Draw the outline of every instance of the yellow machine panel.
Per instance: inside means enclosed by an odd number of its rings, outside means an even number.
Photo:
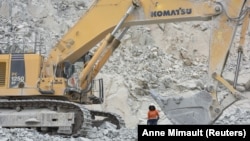
[[[0,72],[0,89],[4,88],[8,88],[9,84],[8,86],[9,80],[8,78],[9,74],[9,61],[10,55],[8,54],[3,54],[5,55],[2,54],[0,58],[0,69],[1,67]]]
[[[41,68],[42,58],[42,56],[38,54],[1,54],[0,65],[1,66],[0,73],[0,89],[2,96],[15,95],[36,95],[40,94],[38,91],[37,84],[39,80]]]

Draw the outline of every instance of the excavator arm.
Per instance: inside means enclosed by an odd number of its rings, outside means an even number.
[[[60,71],[60,66],[63,66],[64,62],[74,63],[87,53],[99,43],[98,47],[93,56],[83,69],[80,75],[80,86],[83,91],[87,89],[91,82],[108,59],[119,45],[123,36],[130,26],[163,23],[189,21],[205,21],[212,20],[213,22],[210,46],[209,62],[208,75],[210,80],[208,81],[209,89],[194,96],[177,102],[173,99],[169,99],[165,101],[152,91],[152,95],[160,104],[165,113],[178,123],[183,124],[184,117],[188,115],[189,118],[188,123],[210,123],[218,117],[226,106],[221,107],[217,97],[217,87],[218,83],[224,84],[234,94],[228,101],[226,105],[229,105],[236,100],[237,91],[226,81],[221,76],[238,25],[242,20],[248,18],[248,10],[249,0],[225,0],[223,1],[209,0],[198,1],[194,0],[169,0],[152,0],[148,1],[142,0],[96,0],[88,11],[80,19],[75,26],[70,29],[52,49],[43,66],[42,75],[44,79],[53,79],[60,76],[55,76],[55,67]],[[244,20],[244,25],[248,24],[248,20]],[[206,120],[197,120],[199,118]],[[61,71],[66,70],[61,68]],[[190,111],[191,108],[194,112]]]
[[[117,25],[122,25],[122,27],[129,26],[138,25],[153,24],[171,22],[187,21],[198,20],[210,20],[214,16],[219,14],[222,12],[222,8],[220,5],[210,1],[204,2],[195,2],[188,0],[183,0],[172,2],[171,0],[149,1],[126,0],[122,1],[118,0],[110,1],[104,0],[97,0],[84,15],[80,19],[75,26],[72,27],[53,48],[48,56],[48,62],[54,64],[59,64],[66,60],[73,62],[77,61],[82,55],[86,53],[98,43],[105,38],[107,34],[112,32]],[[120,21],[126,13],[128,16],[121,24]]]

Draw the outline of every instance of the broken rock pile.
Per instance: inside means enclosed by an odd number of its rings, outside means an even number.
[[[18,140],[29,141],[115,141],[113,140],[118,141],[118,140],[123,141],[136,141],[137,139],[137,129],[131,129],[123,128],[118,130],[114,125],[108,122],[104,122],[99,128],[93,127],[93,128],[86,137],[65,137],[57,135],[52,135],[44,134],[40,133],[33,129],[14,128],[12,129],[0,128],[0,141],[14,141]]]
[[[45,141],[49,140],[58,141],[70,140],[75,141],[110,141],[114,140],[131,141],[135,141],[137,137],[136,125],[141,124],[145,124],[148,105],[156,102],[149,96],[148,89],[156,89],[160,95],[167,96],[194,93],[205,88],[207,79],[207,73],[210,35],[210,22],[200,22],[170,23],[166,24],[142,26],[131,27],[122,40],[122,44],[115,51],[98,75],[98,77],[104,78],[105,103],[101,105],[93,108],[114,112],[122,116],[126,122],[127,128],[116,130],[110,123],[106,123],[102,126],[98,128],[94,127],[87,137],[69,138],[65,138],[61,136],[54,136],[41,134],[32,129],[10,129],[0,128],[0,141],[15,140],[40,141]],[[35,44],[42,47],[42,53],[46,54],[60,38],[82,15],[88,8],[92,2],[91,0],[75,0],[77,1],[65,0],[42,1],[34,0],[21,0],[17,1],[11,0],[0,0],[0,23],[0,36],[1,42],[0,47],[6,52],[10,52],[5,43],[9,43],[12,49],[23,47],[28,48]],[[250,124],[250,105],[248,101],[237,102],[225,111],[221,117],[217,120],[216,124]],[[244,48],[244,54],[237,89],[246,95],[249,95],[250,61],[250,48]],[[229,81],[233,83],[233,77],[237,56],[237,48],[238,42],[233,43],[232,50],[229,54],[229,60],[222,75]],[[161,117],[159,124],[172,124],[159,108]],[[221,93],[226,89],[220,88]],[[236,39],[240,37],[237,32]],[[39,40],[35,40],[37,36]]]

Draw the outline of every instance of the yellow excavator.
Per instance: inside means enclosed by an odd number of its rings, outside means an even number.
[[[70,135],[86,135],[87,131],[95,124],[95,117],[102,116],[107,120],[115,124],[119,128],[125,126],[124,122],[119,115],[113,113],[86,109],[85,104],[100,104],[104,101],[103,94],[103,79],[95,80],[95,77],[120,43],[122,38],[130,26],[175,22],[190,21],[205,21],[212,20],[213,24],[210,47],[208,75],[210,80],[208,80],[208,89],[187,98],[174,98],[166,100],[162,99],[153,91],[151,91],[153,98],[161,103],[162,108],[165,113],[178,124],[211,124],[223,111],[227,107],[239,99],[239,92],[221,76],[224,67],[227,60],[229,51],[235,35],[236,29],[240,24],[242,28],[241,33],[239,55],[240,58],[245,39],[245,35],[249,24],[249,12],[250,0],[155,0],[96,0],[84,15],[79,20],[59,41],[51,50],[48,55],[44,56],[36,52],[30,53],[18,53],[14,52],[2,53],[0,55],[0,126],[11,128],[21,127],[30,128],[35,128],[41,132]],[[230,93],[220,102],[217,97],[217,86],[219,82],[230,90]],[[80,62],[83,68],[77,77],[74,73],[76,69],[74,64]],[[96,96],[92,89],[94,85],[99,85],[99,96]],[[96,48],[95,52],[91,54],[90,51],[94,48]],[[239,72],[239,62],[237,66]]]

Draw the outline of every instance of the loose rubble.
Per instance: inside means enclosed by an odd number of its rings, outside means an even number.
[[[137,139],[137,129],[131,129],[123,128],[118,130],[113,127],[115,126],[110,124],[112,123],[104,123],[101,127],[97,128],[94,127],[87,136],[88,137],[66,137],[55,135],[42,134],[33,129],[19,128],[5,129],[7,128],[0,128],[0,141],[13,141],[17,140],[30,141],[50,141],[48,140],[55,141],[115,141],[113,140],[118,141],[118,140],[125,141],[136,141]]]
[[[97,78],[104,78],[105,87],[105,104],[89,106],[89,108],[98,109],[115,112],[123,117],[126,123],[127,127],[118,130],[113,127],[111,123],[106,123],[102,126],[98,128],[94,127],[87,137],[67,138],[39,133],[32,129],[10,129],[0,128],[0,141],[16,140],[35,141],[45,141],[50,140],[57,141],[111,141],[115,140],[130,141],[137,141],[137,124],[146,124],[146,113],[149,103],[154,103],[157,105],[150,96],[148,89],[156,89],[160,95],[167,96],[195,92],[204,89],[206,86],[209,48],[210,22],[198,21],[196,22],[170,23],[165,24],[131,27],[123,39],[121,45],[113,54],[98,75]],[[47,1],[29,0],[31,1],[22,0],[18,1],[10,0],[0,0],[0,49],[5,52],[10,52],[24,46],[27,49],[32,46],[43,47],[37,51],[45,55],[68,29],[79,19],[92,3],[92,0],[78,0],[74,1],[68,0],[61,1],[59,0]],[[215,124],[250,124],[250,103],[246,100],[237,102],[225,111]],[[244,53],[237,87],[245,96],[249,97],[250,60],[249,56],[250,52],[250,48],[244,48]],[[229,60],[226,66],[223,75],[228,81],[233,82],[233,78],[237,56],[237,48],[239,43],[235,42],[229,55]],[[170,121],[159,108],[161,117],[159,124],[172,124]],[[223,92],[226,88],[220,87],[220,92]],[[20,50],[20,52],[28,52],[28,50]],[[240,34],[236,34],[237,40]]]

